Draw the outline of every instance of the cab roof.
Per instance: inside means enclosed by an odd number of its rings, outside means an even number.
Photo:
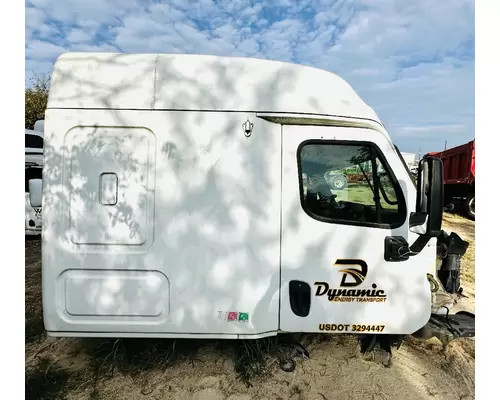
[[[66,53],[57,58],[52,76],[47,108],[103,109],[229,111],[273,113],[295,113],[366,119],[381,123],[374,110],[365,103],[345,80],[333,73],[307,66],[262,59],[185,54],[134,54],[112,53]]]

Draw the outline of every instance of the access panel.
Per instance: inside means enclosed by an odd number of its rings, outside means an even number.
[[[65,145],[70,162],[66,164],[69,168],[66,172],[68,188],[70,192],[69,207],[69,230],[72,244],[86,248],[96,246],[108,251],[128,251],[127,248],[146,247],[153,237],[154,193],[155,137],[150,130],[142,128],[96,127],[75,127],[68,132],[65,139]]]

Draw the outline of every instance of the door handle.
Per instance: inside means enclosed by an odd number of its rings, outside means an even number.
[[[117,204],[118,186],[118,176],[114,173],[101,173],[99,181],[99,200],[102,205],[111,206]]]
[[[299,317],[306,317],[309,315],[311,304],[311,288],[309,284],[305,282],[296,280],[289,281],[289,298],[291,310]]]

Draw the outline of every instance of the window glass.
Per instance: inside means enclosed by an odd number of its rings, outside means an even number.
[[[42,149],[43,147],[43,138],[37,135],[29,134],[25,134],[25,147],[32,148],[38,148]]]
[[[391,176],[388,169],[375,146],[334,143],[307,143],[299,148],[299,162],[302,203],[306,212],[313,217],[328,222],[376,225],[391,227],[399,226],[404,222],[406,215],[405,201],[401,189]]]

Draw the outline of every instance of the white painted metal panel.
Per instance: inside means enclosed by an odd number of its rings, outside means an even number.
[[[296,332],[319,332],[320,324],[363,325],[385,325],[383,333],[412,333],[427,323],[431,310],[431,294],[426,274],[435,261],[435,241],[431,241],[422,253],[403,262],[388,262],[384,260],[384,241],[387,236],[404,236],[411,245],[418,236],[408,231],[409,212],[415,208],[415,192],[409,177],[391,144],[382,134],[368,129],[329,127],[297,126],[283,126],[283,200],[282,211],[281,286],[280,330]],[[405,223],[395,229],[336,224],[320,221],[307,214],[302,207],[300,199],[297,152],[301,143],[311,139],[326,141],[353,141],[374,143],[381,151],[398,180],[406,200],[407,215]],[[372,290],[376,284],[376,290],[384,290],[387,299],[379,302],[343,302],[329,301],[327,295],[317,296],[315,282],[327,282],[331,289],[351,289]],[[308,283],[312,288],[310,314],[306,317],[297,316],[291,309],[289,297],[289,283],[292,279]],[[352,288],[339,287],[346,265],[334,265],[341,259],[361,259],[369,266],[366,278],[361,285]]]
[[[48,110],[46,120],[43,236],[42,240],[44,324],[49,333],[71,335],[75,332],[92,332],[96,335],[202,335],[206,337],[244,334],[265,335],[278,330],[281,178],[281,127],[245,113],[73,110]],[[99,205],[99,176],[107,171],[118,175],[118,202],[115,206]],[[141,177],[141,173],[147,175],[146,207],[133,195],[122,196],[120,187],[131,184],[131,176]],[[117,214],[129,228],[116,233],[111,220],[99,213],[117,206],[125,211]],[[144,244],[134,243],[133,225],[140,220],[131,216],[147,208],[146,222],[138,224],[147,240]],[[81,204],[87,209],[75,223],[72,218],[73,209]],[[245,136],[242,125],[248,118],[254,125],[250,137]],[[140,151],[140,137],[147,137],[148,151]],[[156,284],[155,290],[148,291],[147,280]],[[136,170],[132,167],[138,158],[144,162]],[[70,281],[61,279],[72,270]],[[165,296],[159,294],[169,281]],[[156,167],[151,175],[146,165]],[[79,179],[83,176],[94,176],[93,180]],[[75,243],[75,236],[84,238],[80,243]],[[154,148],[154,163],[150,157]]]
[[[333,73],[308,66],[262,59],[254,59],[242,57],[224,57],[190,54],[124,54],[102,53],[67,53],[60,56],[55,63],[47,108],[108,109],[205,110],[222,111],[300,113],[318,114],[361,118],[380,122],[375,112],[365,103],[345,80]]]

